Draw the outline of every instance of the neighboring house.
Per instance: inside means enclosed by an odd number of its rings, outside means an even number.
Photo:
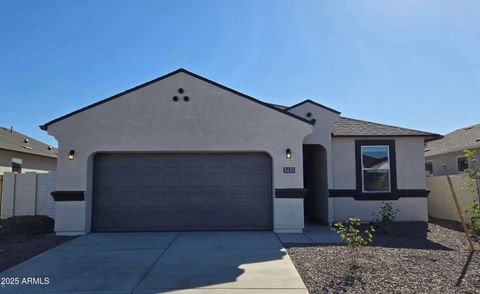
[[[46,123],[40,127],[59,141],[59,158],[57,170],[57,191],[52,193],[56,201],[56,234],[73,235],[96,231],[263,230],[281,232],[302,232],[305,216],[330,222],[356,216],[366,221],[387,199],[400,209],[398,220],[427,221],[427,194],[424,173],[424,142],[440,137],[435,134],[341,117],[340,112],[308,100],[287,108],[263,102],[180,68],[166,75]]]
[[[435,176],[444,175],[442,164],[446,164],[450,175],[462,173],[467,168],[473,164],[467,161],[463,151],[467,149],[475,150],[480,156],[480,124],[471,126],[456,130],[444,136],[442,139],[429,142],[428,143],[425,148],[425,166],[426,174]]]
[[[48,172],[56,169],[57,153],[57,149],[50,146],[30,137],[10,129],[0,127],[0,176],[5,172],[15,172],[19,173],[30,172]]]

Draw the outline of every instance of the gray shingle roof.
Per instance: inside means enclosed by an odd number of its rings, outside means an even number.
[[[428,143],[425,149],[425,156],[429,156],[447,153],[449,152],[460,151],[467,149],[480,148],[480,123],[469,127],[458,129],[444,136],[443,139],[434,141]]]
[[[58,152],[56,148],[50,147],[51,149],[50,151],[48,145],[30,137],[18,132],[14,131],[14,129],[11,133],[9,129],[0,126],[0,149],[8,150],[47,157],[56,158]]]
[[[421,131],[410,129],[387,125],[376,123],[344,117],[340,117],[341,119],[334,123],[332,130],[332,135],[339,137],[345,136],[346,137],[354,137],[356,136],[361,137],[372,136],[370,137],[379,136],[420,136],[425,137],[426,140],[430,140],[441,137],[440,135],[428,132]]]

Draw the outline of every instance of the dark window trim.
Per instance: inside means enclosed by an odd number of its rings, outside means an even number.
[[[23,165],[23,159],[18,157],[11,157],[11,171],[15,173],[22,173]],[[14,162],[14,158],[15,159],[20,161],[20,163],[16,162]],[[18,167],[14,167],[14,164],[20,166]]]
[[[425,171],[427,174],[427,170],[428,172],[427,176],[433,176],[434,173],[434,169],[433,160],[425,160]],[[428,165],[426,164],[431,164],[431,171],[432,172],[428,171],[426,167]]]
[[[469,165],[468,162],[468,158],[466,156],[460,155],[458,156],[456,156],[456,169],[457,173],[462,173],[466,170],[464,169],[465,170],[460,170],[459,159],[463,159],[465,162],[467,166],[466,167],[467,170]]]
[[[52,191],[51,194],[55,201],[84,201],[84,191]]]
[[[359,193],[354,189],[329,189],[329,198],[353,198],[356,200],[397,200],[401,198],[425,198],[429,196],[430,190],[426,189],[399,189],[394,193]]]
[[[299,188],[285,188],[283,189],[275,189],[275,198],[285,198],[302,199],[304,198],[307,192],[307,189]]]
[[[356,172],[356,196],[361,195],[361,198],[372,198],[370,197],[378,198],[383,196],[385,200],[389,195],[394,194],[398,192],[397,187],[396,160],[395,140],[355,140],[355,150]],[[361,155],[361,146],[375,146],[377,145],[384,145],[389,146],[390,173],[390,192],[363,192],[362,185],[362,178]]]

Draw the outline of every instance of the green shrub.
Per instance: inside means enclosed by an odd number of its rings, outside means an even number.
[[[388,202],[382,202],[383,204],[379,211],[372,213],[372,216],[373,220],[377,227],[381,228],[382,231],[387,232],[390,226],[394,221],[396,217],[396,215],[399,211],[399,209],[393,208],[392,204]]]
[[[472,203],[465,208],[465,211],[469,220],[468,224],[467,224],[469,231],[470,234],[475,237],[479,235],[480,235],[480,206],[478,202],[474,200]]]
[[[340,222],[335,223],[332,228],[346,244],[349,248],[351,260],[351,263],[354,267],[357,263],[357,258],[359,250],[370,243],[373,239],[374,228],[372,227],[363,231],[360,230],[360,219],[355,217],[349,217],[344,223]]]
[[[480,203],[479,205],[480,197],[480,170],[477,163],[476,151],[472,150],[464,150],[464,155],[467,159],[469,163],[469,168],[464,170],[464,176],[466,177],[465,184],[470,190],[478,195],[478,200],[479,201],[475,200],[470,204],[465,207],[465,211],[467,215],[469,221],[467,225],[471,236],[476,237],[480,234]]]

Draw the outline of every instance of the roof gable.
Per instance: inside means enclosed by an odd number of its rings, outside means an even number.
[[[288,116],[292,117],[308,124],[313,124],[310,121],[300,117],[288,112],[282,110],[268,103],[259,100],[230,88],[208,79],[204,77],[200,76],[182,68],[181,68],[162,76],[132,88],[102,100],[87,106],[72,112],[50,121],[40,126],[41,130],[47,130],[49,125],[53,124],[72,116],[89,109],[105,103],[129,93],[140,89],[157,82],[179,73],[183,73],[206,82],[217,87],[235,94],[249,100]]]
[[[341,112],[318,103],[312,100],[308,99],[291,106],[284,109],[284,111],[288,111],[290,110],[306,103],[309,103],[326,110],[337,114],[341,114]]]

